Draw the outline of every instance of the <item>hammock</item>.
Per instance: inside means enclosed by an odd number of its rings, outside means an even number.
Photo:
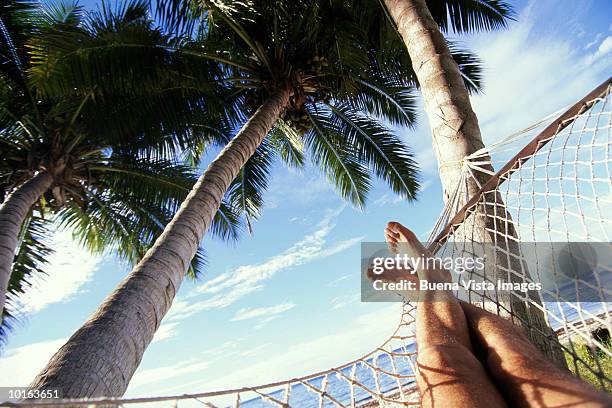
[[[542,259],[537,257],[553,242],[611,242],[609,234],[612,230],[612,177],[610,89],[612,83],[609,79],[564,112],[552,114],[531,126],[498,141],[464,159],[461,179],[446,205],[431,234],[430,249],[437,254],[447,250],[455,254],[475,251],[473,237],[484,232],[474,230],[473,217],[491,217],[492,225],[503,226],[486,231],[492,239],[488,243],[496,248],[496,257],[507,257],[506,267],[495,261],[495,270],[482,273],[483,280],[504,275],[509,282],[538,282],[542,277],[539,272]],[[398,326],[385,342],[368,354],[334,368],[299,378],[251,387],[171,396],[124,399],[56,400],[27,403],[28,406],[87,406],[141,404],[166,406],[303,407],[419,406],[419,398],[415,383],[415,364],[416,354],[414,342],[415,305],[405,302]],[[610,389],[612,381],[605,372],[600,360],[604,356],[612,357],[609,346],[593,331],[598,328],[612,329],[608,302],[611,298],[610,284],[605,285],[606,277],[612,276],[609,269],[595,272],[595,281],[584,281],[577,275],[572,282],[577,292],[582,285],[592,294],[586,301],[553,285],[542,290],[542,298],[530,296],[520,291],[512,291],[502,299],[499,293],[468,292],[457,295],[514,319],[537,338],[551,356],[564,360],[577,376],[593,375],[601,387]],[[476,194],[466,198],[466,180],[475,178],[476,173],[486,173],[489,177]],[[510,245],[520,241],[538,245],[535,255],[525,256]],[[578,350],[584,343],[593,350],[587,362]],[[519,267],[512,267],[512,257],[519,257]]]

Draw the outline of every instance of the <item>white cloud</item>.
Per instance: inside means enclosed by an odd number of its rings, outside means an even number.
[[[195,357],[185,360],[162,366],[150,368],[139,368],[130,382],[128,393],[131,393],[135,389],[141,389],[147,386],[153,386],[155,391],[154,394],[162,394],[166,392],[165,390],[160,390],[159,385],[170,381],[167,380],[176,379],[194,373],[206,373],[208,368],[215,363],[234,356],[239,356],[256,355],[263,349],[263,345],[257,347],[253,350],[241,349],[239,341],[234,340],[225,342],[216,347],[200,353]]]
[[[142,370],[136,373],[130,383],[130,388],[137,388],[145,385],[167,380],[192,373],[200,372],[206,369],[211,365],[211,361],[196,359],[189,359],[191,360],[182,361],[171,365]]]
[[[325,176],[321,174],[317,168],[309,164],[305,171],[299,173],[288,171],[284,167],[283,172],[276,173],[273,178],[266,198],[265,207],[269,209],[275,208],[281,205],[285,206],[289,204],[295,207],[309,207],[315,203],[319,203],[323,200],[334,199],[335,197],[334,189],[331,183],[326,180]],[[294,188],[297,184],[301,188]]]
[[[384,207],[385,206],[398,204],[404,200],[400,197],[389,193],[386,193],[374,201],[374,204],[378,206]]]
[[[19,300],[20,308],[23,313],[35,313],[40,311],[51,304],[69,301],[80,292],[82,287],[92,278],[101,261],[101,257],[93,255],[83,248],[74,240],[70,231],[66,230],[57,230],[50,239],[49,245],[56,251],[49,257],[49,264],[44,268],[48,272],[47,276],[39,274],[34,277],[32,286]]]
[[[268,317],[281,314],[286,312],[297,306],[293,303],[284,303],[273,306],[268,307],[250,308],[244,308],[237,311],[233,318],[230,320],[235,321],[240,321],[259,318],[264,317]]]
[[[612,36],[607,36],[601,43],[598,48],[596,52],[591,56],[592,60],[592,61],[596,61],[609,55],[612,51]]]
[[[268,348],[271,344],[272,343],[267,343],[260,345],[251,349],[247,349],[242,351],[238,354],[238,356],[243,357],[254,357],[260,354],[264,350]]]
[[[263,285],[256,285],[250,286],[243,284],[231,289],[202,300],[197,300],[198,294],[187,296],[185,300],[179,299],[174,301],[169,313],[166,317],[166,321],[174,321],[183,319],[205,310],[217,309],[221,309],[229,306],[237,301],[247,295],[263,289]]]
[[[281,316],[277,315],[273,315],[271,316],[270,316],[260,319],[258,323],[253,327],[255,330],[259,330],[263,328],[269,323],[272,321],[276,320]]]
[[[419,193],[422,193],[432,186],[433,182],[433,180],[432,179],[428,179],[421,182]]]
[[[595,53],[585,55],[583,51],[573,43],[574,39],[534,29],[543,27],[546,15],[535,8],[538,4],[532,2],[518,17],[517,22],[510,25],[508,30],[478,35],[468,44],[484,62],[484,94],[472,98],[473,106],[480,123],[485,143],[496,141],[539,120],[548,114],[575,102],[596,86],[609,75],[609,40],[603,40]]]
[[[34,343],[11,349],[7,353],[4,357],[0,359],[0,384],[7,386],[24,387],[29,385],[37,374],[45,367],[47,363],[56,351],[67,341],[65,337],[60,339],[48,340]]]
[[[587,50],[598,44],[603,35],[602,33],[597,33],[593,40],[591,41],[586,45],[585,45],[584,49]]]
[[[366,237],[365,235],[349,239],[338,242],[334,244],[330,247],[321,251],[321,252],[317,258],[328,257],[334,255],[362,242]]]
[[[438,173],[437,160],[431,142],[431,133],[423,131],[421,133],[427,133],[416,143],[420,144],[419,148],[415,150],[414,157],[415,162],[419,165],[419,168],[423,174],[432,175],[437,175]],[[424,129],[429,127],[427,119],[422,121],[420,128]]]
[[[269,279],[280,271],[288,268],[298,266],[310,261],[320,256],[320,252],[324,247],[327,236],[334,227],[333,220],[339,212],[335,212],[328,215],[321,221],[314,232],[305,236],[302,240],[298,242],[282,253],[271,257],[259,264],[251,265],[246,265],[238,267],[235,272],[225,273],[211,280],[197,290],[202,293],[215,293],[245,285],[251,286]]]

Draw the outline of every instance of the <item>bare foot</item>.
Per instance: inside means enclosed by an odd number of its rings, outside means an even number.
[[[396,254],[400,252],[400,249],[405,250],[410,250],[415,253],[409,255],[414,256],[418,252],[423,253],[428,251],[418,240],[415,234],[410,230],[397,222],[389,222],[384,232],[387,243],[391,252]]]
[[[408,300],[417,301],[419,296],[418,285],[418,277],[411,265],[407,265],[403,262],[395,263],[391,266],[386,264],[381,273],[380,268],[374,268],[373,264],[367,269],[367,277],[371,282],[380,281],[388,283],[411,282],[414,289],[410,290],[399,290],[391,289]],[[405,242],[411,241],[417,241],[415,235],[409,230],[403,227],[405,231],[399,230],[396,233],[396,226],[402,227],[398,223],[389,223],[384,232],[389,251],[382,256],[388,258],[395,258],[402,257],[398,249],[404,250]],[[394,257],[390,256],[389,253],[396,255]]]
[[[428,249],[421,243],[413,232],[398,222],[389,222],[385,230],[385,236],[391,252],[397,254],[405,254],[415,260],[421,258],[422,260],[420,264],[416,265],[416,271],[419,279],[426,280],[430,282],[450,282],[451,278],[450,274],[447,270],[434,267],[430,267],[424,263],[426,259],[433,257]]]

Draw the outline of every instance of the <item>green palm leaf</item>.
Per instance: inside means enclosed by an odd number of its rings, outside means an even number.
[[[227,192],[227,196],[233,207],[240,212],[245,214],[249,231],[252,232],[252,227],[250,219],[258,219],[264,202],[263,196],[268,187],[268,181],[270,177],[270,171],[274,159],[275,153],[271,145],[268,141],[264,141],[257,149],[240,171],[238,175],[232,182]]]
[[[413,88],[406,84],[398,83],[392,80],[380,78],[371,77],[367,79],[358,78],[355,80],[362,85],[361,91],[351,100],[352,104],[361,110],[378,118],[384,118],[394,125],[412,127],[416,121],[416,99],[413,93]]]
[[[308,111],[309,116],[314,128],[305,135],[305,144],[311,152],[311,160],[320,167],[322,173],[326,175],[330,183],[334,184],[342,198],[346,199],[359,208],[364,207],[367,194],[370,188],[370,182],[367,167],[357,159],[359,155],[350,149],[355,148],[342,140],[343,136],[334,126],[328,115],[324,115],[313,111]]]
[[[331,121],[343,136],[344,142],[357,148],[359,159],[367,163],[377,176],[386,181],[393,192],[406,199],[411,200],[416,198],[416,193],[419,187],[418,180],[418,168],[409,149],[391,132],[372,119],[354,112],[351,106],[340,104],[336,106],[328,105],[332,113]]]
[[[281,158],[288,167],[299,169],[303,168],[305,163],[304,153],[304,144],[302,139],[293,128],[284,121],[285,120],[280,119],[270,133],[268,140],[279,154]]]
[[[53,251],[49,244],[47,237],[49,236],[49,221],[36,216],[32,216],[22,228],[19,249],[13,262],[12,273],[9,282],[7,293],[7,306],[4,308],[0,325],[0,344],[5,343],[9,333],[20,320],[19,309],[19,296],[26,292],[31,285],[32,278],[40,274],[45,274],[44,270]]]
[[[427,5],[434,19],[440,26],[443,31],[448,32],[451,30],[458,33],[466,33],[478,31],[486,31],[503,28],[507,26],[508,20],[514,19],[514,14],[509,3],[501,0],[427,0]]]

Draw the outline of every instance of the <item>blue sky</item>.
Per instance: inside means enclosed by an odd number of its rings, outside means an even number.
[[[244,235],[239,244],[230,246],[205,239],[209,262],[206,276],[199,282],[186,281],[128,389],[127,396],[192,392],[274,381],[334,366],[369,351],[388,336],[399,318],[399,304],[359,303],[359,241],[380,241],[387,220],[404,222],[425,239],[442,208],[441,188],[425,115],[421,113],[416,130],[398,129],[403,139],[411,146],[421,167],[423,188],[417,202],[409,203],[397,199],[379,182],[371,192],[366,211],[355,210],[343,202],[315,169],[295,173],[279,164],[273,171],[262,217],[254,226],[254,236]],[[485,93],[472,99],[486,142],[493,142],[577,100],[609,76],[612,66],[612,5],[607,0],[563,2],[540,0],[514,2],[519,17],[509,30],[459,38],[462,43],[479,54],[485,64]],[[58,232],[55,238],[57,245],[49,276],[25,299],[26,323],[16,329],[0,361],[0,386],[26,386],[57,348],[87,319],[108,292],[124,277],[128,269],[112,256],[100,258],[87,254],[71,241],[68,232]]]

